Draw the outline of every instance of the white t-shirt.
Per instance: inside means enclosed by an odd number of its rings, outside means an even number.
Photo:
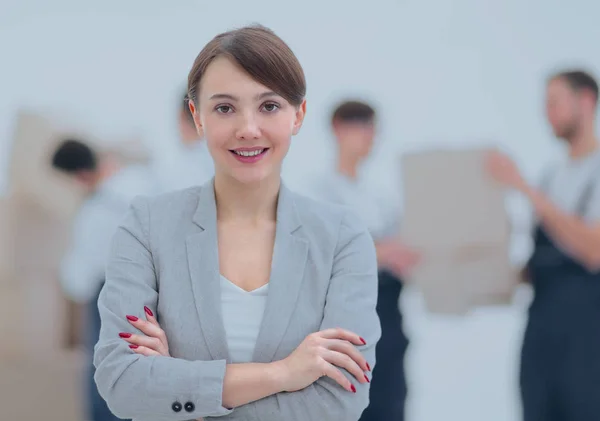
[[[579,211],[578,207],[584,195],[588,193],[586,207],[582,217],[589,222],[600,221],[600,149],[589,156],[577,159],[568,158],[554,166],[550,167],[541,182],[540,186],[554,204],[564,211],[570,214],[575,214]]]
[[[327,201],[348,206],[354,210],[367,226],[375,241],[388,237],[392,237],[398,235],[400,216],[400,206],[398,198],[376,185],[367,181],[365,177],[359,176],[355,180],[333,170],[316,175],[310,182],[305,194],[322,201]]]
[[[60,274],[61,284],[67,296],[78,303],[85,303],[91,300],[98,291],[104,279],[105,267],[112,238],[117,228],[126,213],[133,198],[138,195],[155,195],[158,188],[158,182],[154,172],[148,167],[144,165],[133,165],[121,170],[103,183],[94,194],[83,203],[74,221],[71,242],[68,250],[61,263]]]
[[[539,189],[545,193],[550,201],[561,210],[571,215],[581,216],[585,222],[592,223],[600,222],[600,149],[592,154],[585,157],[576,159],[568,157],[550,166],[545,170],[537,184]],[[532,208],[529,206],[530,214],[526,225],[530,243],[528,257],[534,249],[531,241],[535,229],[539,222]],[[581,202],[584,195],[587,195],[584,206],[583,213],[579,215]],[[557,243],[558,248],[562,246]],[[569,252],[564,248],[563,251]]]

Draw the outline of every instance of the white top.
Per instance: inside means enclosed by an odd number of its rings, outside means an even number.
[[[587,189],[591,187],[583,215],[576,215],[582,217],[585,222],[592,224],[600,223],[600,150],[590,155],[582,158],[575,159],[568,157],[557,164],[550,166],[542,175],[541,179],[538,183],[539,187],[557,207],[568,214],[575,215],[579,212],[578,206]],[[530,237],[538,221],[530,206],[530,216],[527,222]],[[564,247],[563,251],[569,253]],[[562,248],[561,244],[556,245]]]
[[[123,169],[108,179],[99,187],[97,191],[84,202],[79,210],[74,222],[70,246],[61,262],[60,279],[62,287],[67,296],[78,303],[85,303],[93,299],[104,280],[105,268],[111,241],[116,230],[127,210],[132,199],[138,195],[150,195],[155,194],[158,182],[150,168],[144,165],[133,165]]]
[[[399,201],[399,197],[394,197],[380,187],[366,180],[364,176],[359,175],[356,180],[332,170],[311,179],[308,195],[322,201],[331,202],[348,206],[352,208],[367,226],[374,240],[380,240],[384,238],[397,236],[399,228],[401,207]]]
[[[550,167],[549,171],[541,182],[542,188],[548,195],[551,201],[553,202],[564,211],[572,214],[578,211],[577,207],[585,191],[593,183],[584,216],[580,215],[588,222],[597,222],[600,218],[600,150],[586,157],[577,159],[568,158],[554,167]]]
[[[253,354],[260,327],[262,323],[263,315],[267,300],[269,283],[249,292],[239,287],[221,275],[220,277],[221,291],[221,299],[223,320],[229,352],[231,358],[233,363],[247,363],[252,361]]]

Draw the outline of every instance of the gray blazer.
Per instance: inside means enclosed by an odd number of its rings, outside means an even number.
[[[106,273],[106,281],[98,302],[102,325],[94,356],[95,378],[100,393],[116,416],[146,421],[177,420],[218,417],[223,420],[290,421],[357,421],[369,402],[369,385],[355,382],[356,394],[347,391],[325,376],[303,390],[291,393],[280,393],[231,410],[222,407],[222,390],[226,365],[230,360],[221,312],[214,185],[212,180],[202,186],[165,194],[154,198],[136,198],[114,237]],[[310,333],[333,327],[346,328],[365,338],[367,345],[359,348],[373,369],[375,365],[375,346],[382,334],[376,309],[377,289],[377,267],[374,243],[365,226],[347,208],[315,201],[293,193],[282,185],[278,200],[276,235],[268,298],[252,361],[266,363],[286,358]],[[128,314],[144,317],[144,304],[153,310],[167,335],[171,357],[147,357],[134,354],[119,336],[119,332],[131,332],[133,328],[125,319]]]

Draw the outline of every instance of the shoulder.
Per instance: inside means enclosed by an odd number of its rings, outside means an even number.
[[[173,222],[191,219],[198,205],[200,192],[205,186],[195,186],[184,189],[172,191],[156,195],[141,195],[137,196],[132,200],[131,207],[131,212],[135,214],[140,219],[147,223],[159,221],[161,225],[167,225]]]
[[[372,242],[372,240],[366,225],[356,212],[352,208],[348,206],[323,200],[311,198],[294,192],[294,199],[297,211],[302,224],[304,235],[315,242],[340,244],[341,243],[346,243],[356,236],[363,236]]]

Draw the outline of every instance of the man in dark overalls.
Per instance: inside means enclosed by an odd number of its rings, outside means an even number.
[[[359,421],[403,421],[407,391],[404,366],[404,358],[409,342],[404,333],[402,315],[399,309],[399,299],[402,289],[401,276],[418,262],[418,254],[398,241],[400,207],[392,197],[380,194],[378,186],[366,180],[362,171],[363,165],[371,153],[376,130],[376,112],[370,105],[361,101],[346,101],[337,106],[332,114],[331,123],[337,147],[336,165],[315,176],[309,193],[323,200],[350,206],[366,223],[375,243],[379,268],[378,300],[376,309],[381,323],[382,335],[376,347],[376,365],[373,369],[370,390],[370,402]]]
[[[568,71],[553,76],[549,79],[547,94],[547,113],[555,134],[566,141],[569,152],[568,160],[552,169],[545,177],[539,189],[531,187],[524,182],[515,165],[505,156],[496,153],[490,157],[489,170],[499,181],[522,192],[530,201],[536,214],[537,224],[535,229],[533,252],[525,268],[527,279],[532,284],[535,295],[529,310],[529,316],[522,349],[520,380],[524,417],[524,421],[600,421],[600,153],[594,127],[598,97],[598,85],[590,75],[581,71]]]

